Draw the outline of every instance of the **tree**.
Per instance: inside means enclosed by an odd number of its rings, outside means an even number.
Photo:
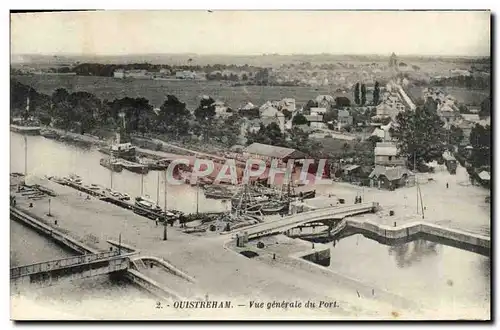
[[[362,84],[361,87],[361,105],[365,105],[366,103],[366,88],[365,84]]]
[[[489,117],[491,114],[491,100],[489,95],[481,104],[481,109],[479,113],[479,116],[482,118]]]
[[[144,133],[152,128],[152,126],[155,121],[156,117],[153,111],[153,106],[149,104],[149,100],[142,98],[136,98],[124,97],[126,98],[116,99],[109,103],[108,105],[110,109],[111,116],[115,119],[123,133],[128,134],[132,132],[139,132]],[[120,114],[124,114],[124,123],[121,121]]]
[[[293,117],[292,122],[292,124],[293,126],[300,125],[308,124],[309,123],[305,116],[301,114],[297,114]]]
[[[372,100],[373,105],[377,106],[379,104],[380,100],[380,88],[378,80],[377,82],[376,80],[373,92],[373,102]]]
[[[338,114],[339,110],[337,109],[331,109],[333,110],[329,110],[324,114],[323,118],[323,122],[327,122],[326,123],[334,121],[338,119]]]
[[[462,142],[464,138],[464,134],[462,129],[453,125],[452,124],[448,133],[449,135],[449,144],[458,146]]]
[[[418,108],[414,111],[407,110],[397,115],[395,124],[390,129],[391,136],[397,140],[397,144],[400,154],[408,160],[408,164],[413,166],[439,159],[442,155],[445,149],[445,132],[443,126],[444,124],[436,113],[427,107],[423,106]],[[416,164],[413,160],[416,159]]]
[[[317,102],[313,101],[314,100],[309,100],[303,108],[303,112],[308,114],[310,113],[310,109],[314,107],[318,107],[318,106]]]
[[[358,106],[360,103],[360,84],[358,83],[356,83],[354,90],[354,96],[355,102]]]
[[[375,148],[376,144],[380,142],[382,142],[382,140],[379,136],[375,135],[373,135],[369,137],[366,141],[370,142],[373,148]]]
[[[282,112],[286,120],[290,120],[292,117],[293,113],[287,109],[283,109]]]
[[[349,107],[351,106],[351,102],[350,102],[349,98],[341,96],[342,97],[336,97],[335,100],[335,105],[334,107],[338,109],[339,108]]]
[[[483,166],[490,166],[491,162],[491,129],[490,125],[484,126],[476,124],[471,131],[470,136],[470,141],[473,148],[471,158],[470,156],[470,161],[473,168],[477,169]]]
[[[188,134],[190,126],[189,121],[191,118],[191,114],[187,108],[185,103],[179,101],[177,97],[173,95],[167,95],[167,98],[164,102],[160,108],[159,114],[157,118],[157,130],[161,132],[168,133],[174,135],[177,139],[180,135],[184,135]]]
[[[280,127],[276,123],[272,123],[266,126],[260,123],[260,128],[258,132],[252,132],[248,134],[247,139],[247,145],[255,142],[272,145],[287,147],[286,139],[285,135],[281,131]]]
[[[200,101],[200,105],[195,109],[194,114],[197,120],[200,121],[212,120],[214,117],[216,113],[215,108],[215,101],[212,97],[204,96]]]

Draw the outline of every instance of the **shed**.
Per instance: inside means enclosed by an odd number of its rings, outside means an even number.
[[[288,159],[303,159],[307,156],[303,153],[294,149],[263,144],[259,143],[253,143],[246,148],[245,152],[251,155],[261,156],[262,158],[273,159],[287,160]]]

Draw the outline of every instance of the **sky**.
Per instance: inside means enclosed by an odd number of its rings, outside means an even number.
[[[11,14],[11,54],[52,54],[107,55],[193,53],[204,54],[253,55],[266,53],[293,54],[375,54],[386,55],[394,52],[399,55],[490,56],[490,12],[451,11],[447,12],[401,11],[373,12],[367,11],[218,11],[211,12],[205,11],[102,11],[97,12],[79,12]]]

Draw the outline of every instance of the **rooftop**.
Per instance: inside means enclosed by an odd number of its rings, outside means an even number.
[[[393,167],[375,166],[375,169],[373,170],[369,176],[371,178],[375,177],[384,176],[389,180],[391,181],[400,179],[405,175],[409,176],[413,175],[413,173],[405,168],[401,166]]]
[[[282,159],[289,156],[296,152],[296,156],[300,156],[300,153],[294,149],[288,148],[269,145],[258,143],[253,143],[247,147],[245,151],[248,153],[253,154],[275,158]]]

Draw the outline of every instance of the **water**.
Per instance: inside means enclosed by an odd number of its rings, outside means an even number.
[[[376,288],[381,288],[419,302],[440,311],[453,311],[462,317],[473,314],[477,315],[490,310],[490,258],[475,253],[420,239],[408,243],[391,246],[384,245],[365,237],[361,234],[356,234],[342,239],[336,243],[335,247],[331,246],[331,262],[329,267],[331,270],[351,278],[357,279]]]
[[[48,310],[44,313],[54,314],[54,317],[60,317],[59,313],[63,313],[64,317],[74,317],[78,318],[87,317],[96,318],[115,317],[126,318],[127,309],[118,309],[112,304],[118,301],[127,305],[139,303],[144,306],[149,306],[152,310],[156,301],[136,286],[124,281],[111,281],[107,275],[103,275],[69,282],[64,282],[51,286],[27,292],[23,291],[20,296],[13,294],[12,299],[13,303],[22,303],[24,307],[27,303],[33,307],[33,312],[25,313],[21,310],[13,308],[13,313],[18,313],[23,317],[31,316],[36,318],[36,310],[42,306]],[[52,241],[29,228],[11,219],[10,224],[11,237],[10,258],[11,267],[24,265],[70,257],[77,254],[56,244]],[[48,314],[38,316],[45,318]]]
[[[141,175],[124,170],[120,173],[113,173],[99,164],[99,160],[105,156],[94,148],[84,148],[48,139],[41,136],[27,136],[28,153],[27,166],[29,175],[44,176],[66,176],[70,174],[80,175],[85,183],[96,183],[107,187],[111,187],[111,179],[113,189],[134,196],[147,195],[154,200],[158,200],[160,206],[164,207],[164,172],[151,171],[141,179]],[[187,213],[196,212],[197,193],[199,212],[215,212],[224,211],[230,209],[230,204],[219,200],[206,199],[201,188],[198,193],[196,188],[184,184],[180,185],[167,185],[167,207]],[[10,172],[25,172],[24,136],[11,131]],[[156,193],[159,181],[159,194]]]
[[[53,260],[65,258],[77,255],[77,254],[68,249],[64,248],[27,227],[15,221],[11,220],[10,223],[10,256],[11,268],[14,267]]]

